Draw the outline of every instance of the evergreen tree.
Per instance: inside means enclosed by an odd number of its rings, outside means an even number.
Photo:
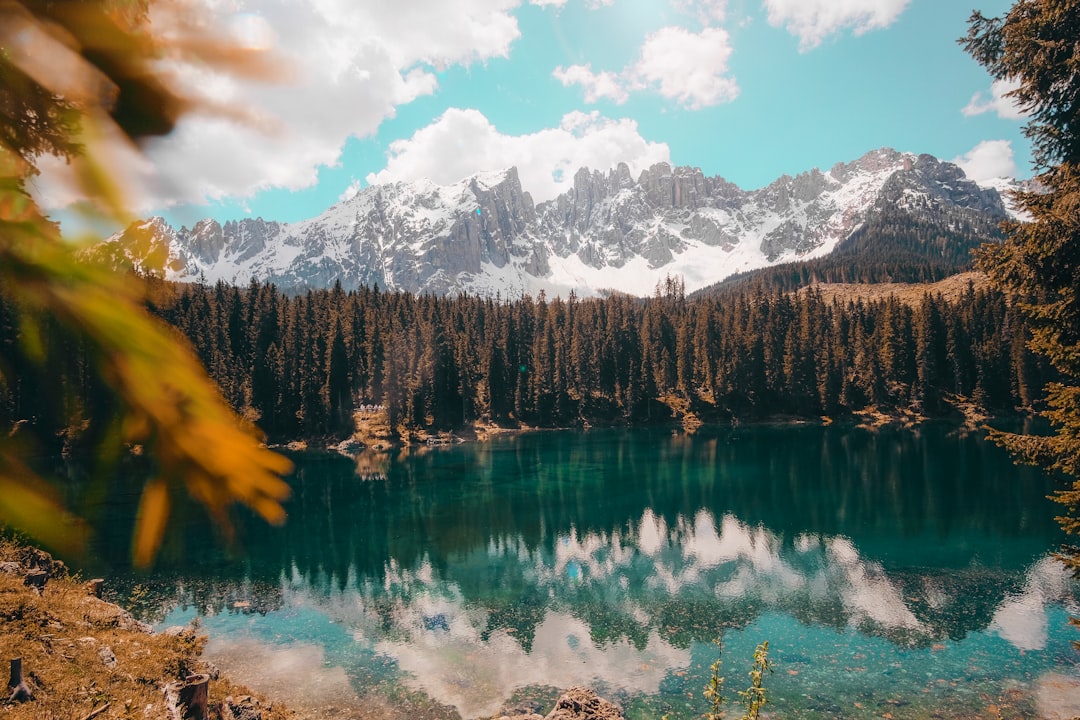
[[[1050,384],[1046,390],[1047,413],[1056,430],[1049,438],[995,432],[995,437],[1020,459],[1064,475],[1068,484],[1055,498],[1067,507],[1061,525],[1072,534],[1080,533],[1080,211],[1080,44],[1080,3],[1075,0],[1019,0],[1003,18],[987,18],[977,12],[971,17],[968,34],[960,43],[996,79],[1014,81],[1019,85],[1008,95],[1030,118],[1024,132],[1031,140],[1040,189],[1017,193],[1015,199],[1033,221],[1007,225],[1008,239],[1001,245],[984,247],[979,254],[978,265],[1011,297],[1032,324],[1031,349],[1045,356],[1062,375],[1062,382]],[[1074,572],[1080,571],[1080,550],[1072,547],[1064,559]]]
[[[921,302],[916,322],[916,382],[915,397],[925,414],[935,414],[940,410],[942,399],[941,395],[946,376],[947,350],[945,329],[938,300],[927,293]]]
[[[348,368],[348,356],[340,321],[335,319],[327,362],[326,377],[326,392],[329,402],[329,413],[333,430],[338,431],[348,427],[352,411],[352,394]]]

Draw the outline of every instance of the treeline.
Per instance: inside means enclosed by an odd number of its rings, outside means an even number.
[[[620,295],[602,300],[524,298],[507,303],[473,297],[441,298],[365,290],[346,294],[338,288],[289,297],[264,284],[247,288],[190,286],[156,311],[186,334],[229,400],[275,438],[340,434],[349,430],[354,405],[379,402],[388,408],[392,425],[447,430],[477,421],[544,426],[618,422],[631,424],[667,420],[672,413],[661,401],[683,400],[692,410],[707,416],[749,418],[781,414],[805,416],[833,415],[874,406],[883,409],[913,408],[932,416],[948,411],[944,397],[959,394],[994,412],[1029,406],[1046,378],[1046,366],[1026,352],[1024,325],[999,294],[971,290],[954,305],[928,295],[916,309],[899,302],[829,304],[818,295],[756,292],[688,302],[678,280],[670,280],[648,301]]]
[[[757,290],[689,301],[678,279],[668,279],[651,299],[617,295],[603,299],[525,297],[511,302],[468,296],[441,298],[367,289],[346,293],[338,287],[289,297],[271,285],[159,286],[152,309],[187,336],[229,402],[276,440],[349,434],[354,407],[375,402],[385,405],[393,426],[444,431],[479,422],[550,427],[586,424],[639,424],[671,420],[673,406],[708,420],[751,419],[776,415],[833,416],[873,407],[886,411],[912,409],[932,417],[952,412],[948,397],[961,396],[994,413],[1031,407],[1048,375],[1047,364],[1026,351],[1026,325],[997,292],[969,290],[955,304],[927,294],[915,308],[894,299],[878,302],[829,302],[812,290],[797,294]],[[108,411],[109,394],[95,387],[85,350],[60,336],[45,338],[52,364],[36,366],[26,354],[26,342],[15,342],[20,323],[10,304],[0,306],[0,343],[4,357],[4,383],[0,411],[7,426],[22,421],[68,429]]]

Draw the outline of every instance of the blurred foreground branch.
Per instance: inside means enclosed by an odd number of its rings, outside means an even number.
[[[172,52],[187,52],[200,61],[238,68],[257,59],[204,39],[196,44],[183,32],[166,38],[151,32],[147,3],[66,0],[44,2],[0,0],[0,293],[19,310],[18,347],[0,350],[0,384],[16,382],[10,355],[16,351],[36,362],[46,362],[45,322],[53,322],[88,346],[94,371],[114,394],[115,418],[91,418],[94,423],[110,423],[94,451],[101,457],[112,457],[137,444],[157,460],[158,474],[143,487],[133,546],[136,564],[150,564],[163,536],[173,490],[181,488],[203,504],[228,530],[226,508],[235,501],[245,504],[273,523],[285,519],[281,503],[289,489],[280,476],[291,469],[288,460],[260,446],[254,428],[246,427],[229,408],[182,337],[143,310],[141,282],[80,260],[26,191],[27,180],[38,173],[37,160],[48,154],[70,161],[83,194],[116,222],[127,220],[123,188],[110,170],[105,137],[120,137],[132,142],[171,131],[180,117],[200,105],[171,88],[158,63]],[[0,442],[0,520],[61,551],[74,552],[86,541],[87,525],[57,499],[58,494],[30,469],[17,434]]]

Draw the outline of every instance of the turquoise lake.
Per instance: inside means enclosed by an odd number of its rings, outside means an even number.
[[[206,656],[239,680],[320,717],[480,718],[528,708],[546,713],[560,689],[582,684],[623,705],[629,718],[698,718],[707,710],[702,693],[722,637],[727,696],[745,688],[754,647],[767,639],[775,671],[766,678],[770,718],[1070,717],[1080,713],[1080,670],[1068,616],[1080,614],[1076,584],[1049,555],[1062,541],[1048,479],[1012,465],[1005,453],[976,434],[940,424],[913,429],[866,429],[811,426],[748,426],[731,429],[546,432],[355,459],[331,454],[297,454],[287,525],[276,529],[242,516],[236,525],[240,550],[228,554],[199,513],[181,514],[156,570],[147,576],[113,569],[109,587],[161,627],[198,621],[211,638]],[[105,560],[123,543],[106,543],[100,551]]]

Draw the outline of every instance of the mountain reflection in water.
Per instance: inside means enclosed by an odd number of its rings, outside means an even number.
[[[445,716],[489,717],[517,701],[526,689],[590,684],[622,701],[633,716],[697,717],[714,640],[723,635],[733,696],[755,644],[768,638],[781,671],[771,678],[772,701],[785,716],[826,717],[855,703],[879,715],[885,702],[894,717],[919,716],[929,707],[976,713],[979,705],[1009,703],[1021,714],[1040,712],[1030,679],[1074,672],[1065,613],[1077,611],[1074,584],[1047,554],[1059,540],[1045,478],[1018,468],[978,436],[931,425],[918,430],[868,432],[833,428],[750,428],[692,436],[652,431],[537,434],[404,455],[385,465],[386,480],[360,481],[348,460],[331,456],[298,456],[288,523],[280,529],[241,519],[245,556],[233,561],[191,529],[174,535],[154,582],[157,620],[173,625],[201,614],[212,637],[209,654],[251,673],[253,687],[290,648],[319,660],[304,663],[336,688],[341,698],[430,698]],[[143,581],[118,573],[116,583]]]

